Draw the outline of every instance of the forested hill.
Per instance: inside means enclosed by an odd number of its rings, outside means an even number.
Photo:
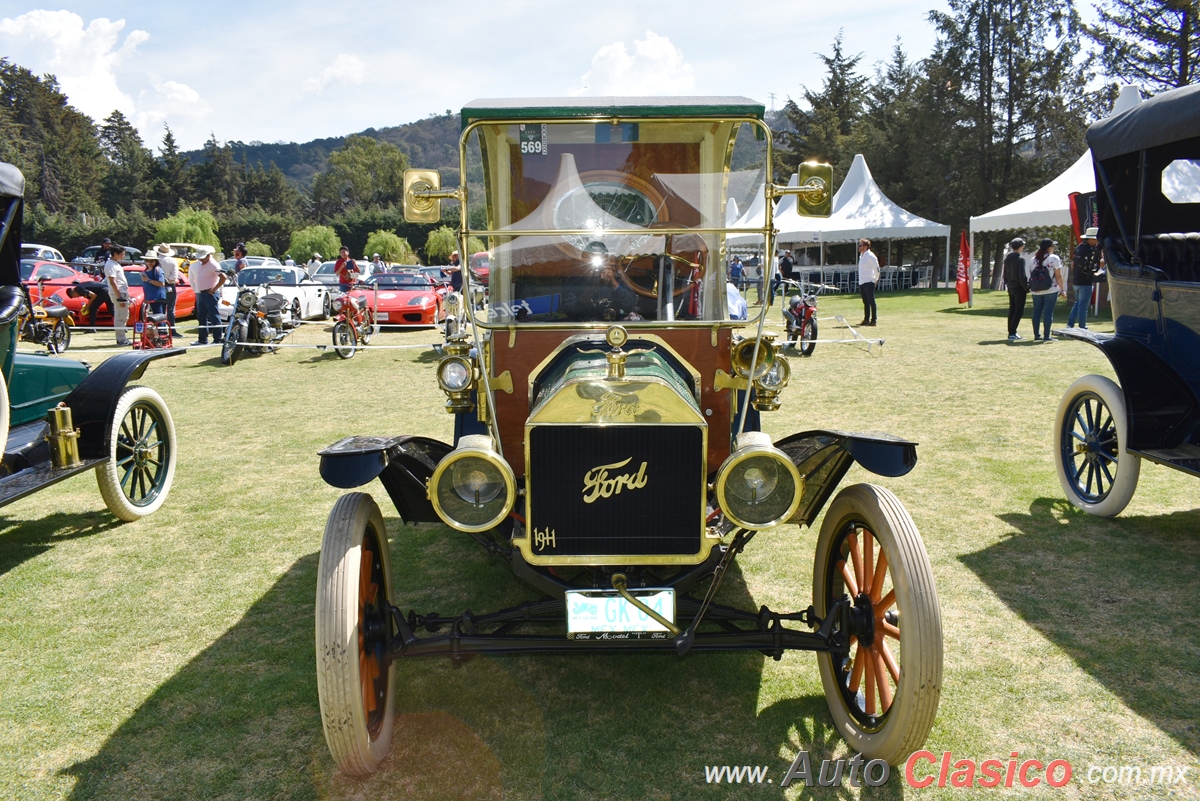
[[[368,128],[358,134],[396,145],[407,155],[410,167],[426,169],[437,169],[441,174],[444,187],[453,187],[458,185],[458,143],[460,124],[458,115],[448,112],[403,125],[378,129]],[[268,168],[272,162],[299,187],[310,190],[317,174],[328,169],[328,154],[343,147],[346,136],[313,140],[305,143],[273,143],[228,141],[235,161]],[[184,157],[193,165],[202,163],[206,157],[203,149],[183,153]]]

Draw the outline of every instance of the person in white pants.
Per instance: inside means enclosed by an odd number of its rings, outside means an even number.
[[[125,256],[125,247],[114,243],[110,250],[110,255],[104,266],[104,275],[109,287],[113,305],[113,325],[116,336],[116,345],[121,346],[128,346],[132,344],[127,335],[127,324],[129,313],[129,291],[127,278],[120,261]]]

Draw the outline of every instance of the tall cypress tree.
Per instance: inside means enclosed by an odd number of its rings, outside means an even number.
[[[114,110],[105,120],[99,131],[99,145],[109,165],[104,182],[102,198],[105,210],[111,215],[121,209],[132,211],[145,208],[153,193],[151,168],[153,156],[144,145],[137,131],[120,110]]]
[[[1195,83],[1200,73],[1196,63],[1200,60],[1200,2],[1196,0],[1105,0],[1104,4],[1097,7],[1099,18],[1097,25],[1086,27],[1086,32],[1099,46],[1102,64],[1109,75],[1140,87],[1150,94]]]

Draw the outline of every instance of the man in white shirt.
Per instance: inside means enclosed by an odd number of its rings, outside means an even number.
[[[859,239],[858,244],[859,259],[858,264],[858,279],[860,291],[864,306],[864,318],[860,326],[875,326],[877,319],[877,310],[875,298],[875,291],[880,275],[880,269],[878,259],[870,249],[871,243],[869,239]]]
[[[196,313],[200,327],[198,341],[191,343],[198,346],[208,344],[209,331],[213,332],[214,342],[221,343],[223,336],[223,328],[218,313],[218,301],[220,289],[225,282],[225,275],[216,262],[211,259],[212,252],[206,248],[196,253],[198,260],[191,265],[190,278],[196,294]]]
[[[158,254],[159,263],[163,273],[166,286],[166,309],[172,337],[180,337],[175,327],[175,310],[179,277],[178,263],[174,257],[173,249],[165,244],[158,244],[153,251]]]
[[[125,256],[125,247],[114,243],[111,247],[109,257],[106,261],[103,268],[106,282],[108,286],[113,305],[113,324],[116,335],[116,345],[121,346],[128,346],[132,344],[127,335],[127,324],[129,312],[129,296],[128,281],[120,261]]]

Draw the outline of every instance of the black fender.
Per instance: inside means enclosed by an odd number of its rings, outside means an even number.
[[[110,452],[109,436],[112,418],[121,395],[130,381],[140,379],[150,361],[186,353],[186,348],[167,349],[121,353],[106,360],[93,370],[63,401],[72,411],[73,424],[79,431],[79,450],[82,458],[107,458]]]
[[[805,480],[803,495],[798,510],[788,522],[810,525],[820,512],[848,470],[856,462],[875,474],[892,477],[905,475],[913,469],[917,460],[917,443],[882,433],[856,433],[828,430],[815,430],[792,435],[775,443],[794,463]]]
[[[359,487],[378,477],[388,493],[404,522],[436,522],[440,520],[427,497],[427,484],[437,465],[452,449],[451,445],[430,438],[403,435],[394,437],[347,437],[319,452],[321,477],[332,486],[344,489]]]
[[[1056,332],[1062,337],[1086,342],[1099,348],[1107,357],[1115,372],[1125,400],[1127,419],[1127,448],[1138,451],[1175,448],[1187,440],[1200,426],[1200,403],[1184,378],[1143,342],[1130,337],[1099,333],[1078,329],[1067,329]]]

